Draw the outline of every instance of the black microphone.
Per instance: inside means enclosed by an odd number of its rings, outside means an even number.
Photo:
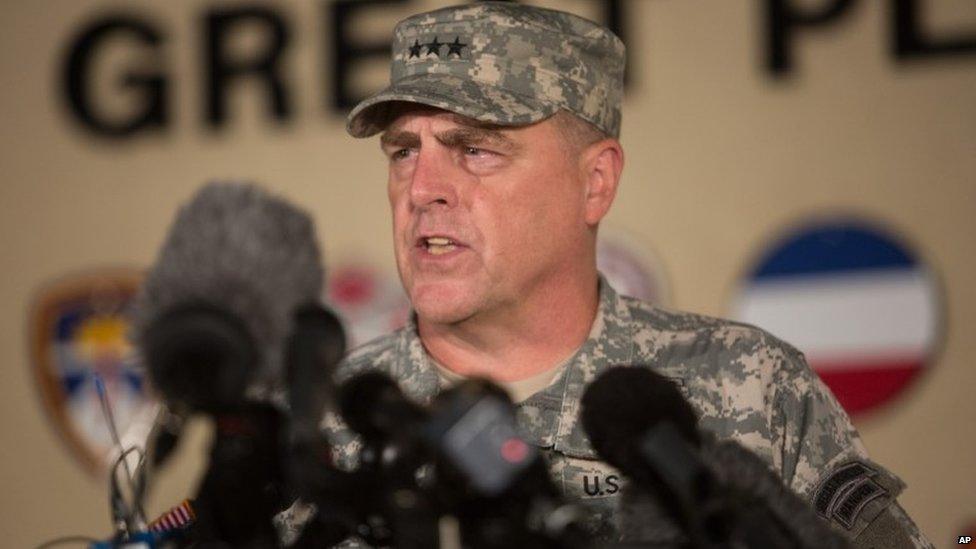
[[[377,442],[417,428],[428,417],[428,413],[424,408],[410,400],[403,394],[395,380],[380,371],[369,371],[357,375],[348,380],[340,387],[338,397],[339,408],[343,418],[350,427],[370,442]]]
[[[550,477],[548,468],[538,449],[521,438],[516,419],[515,406],[507,392],[488,379],[468,379],[441,393],[432,401],[430,418],[424,426],[424,435],[437,450],[442,497],[458,521],[463,546],[478,549],[499,549],[513,547],[564,549],[592,547],[592,539],[582,526],[584,512],[578,505],[566,502]]]
[[[443,515],[450,515],[457,519],[463,546],[478,549],[517,547],[588,547],[588,538],[578,526],[579,510],[562,500],[537,449],[520,438],[516,425],[514,406],[504,390],[487,380],[469,379],[437,395],[429,407],[421,407],[403,394],[394,380],[379,372],[367,372],[351,379],[340,390],[340,406],[346,422],[364,438],[367,448],[364,452],[377,466],[388,492],[410,491],[415,507],[403,509],[389,503],[385,508],[390,515],[391,540],[398,546],[424,546],[417,541],[422,533],[421,525]],[[412,474],[430,464],[432,468],[426,477],[435,481],[433,486]]]
[[[716,442],[714,435],[698,431],[696,414],[672,382],[644,367],[623,367],[609,370],[596,379],[585,391],[582,401],[582,424],[594,448],[600,456],[633,480],[637,491],[628,488],[622,497],[621,528],[625,538],[648,541],[675,540],[674,529],[660,513],[662,506],[692,547],[781,547],[785,548],[848,547],[848,541],[820,520],[811,508],[785,486],[760,458],[733,441]]]
[[[536,489],[555,491],[542,464],[538,450],[522,439],[516,425],[514,404],[506,391],[489,380],[472,377],[438,394],[431,404],[431,416],[423,429],[423,435],[451,467],[467,480],[468,489],[481,497],[494,498],[505,498],[515,489],[531,496]],[[534,489],[526,492],[526,482],[536,482]],[[530,472],[535,465],[540,467],[536,472]]]
[[[313,303],[306,303],[295,312],[292,332],[286,344],[285,359],[285,376],[291,414],[291,438],[307,439],[320,436],[320,424],[328,405],[335,392],[332,380],[336,367],[345,353],[345,333],[340,320],[335,314],[323,306]]]
[[[320,299],[323,275],[312,219],[302,210],[251,185],[223,183],[206,185],[179,211],[156,260],[144,281],[134,309],[133,333],[152,382],[168,403],[196,410],[215,410],[238,403],[248,394],[270,394],[281,386],[284,344],[292,326],[292,315],[299,306]]]
[[[464,480],[465,489],[487,497],[497,497],[513,486],[520,476],[538,457],[538,452],[519,437],[515,424],[513,404],[505,391],[487,380],[470,379],[440,393],[427,409],[407,398],[393,379],[381,372],[370,371],[351,378],[339,390],[340,410],[348,425],[363,436],[367,443],[380,444],[393,440],[415,449],[420,446],[421,458],[430,461],[438,458]]]
[[[702,459],[714,474],[718,482],[739,494],[746,494],[759,502],[763,511],[768,512],[790,533],[795,547],[833,549],[842,549],[850,546],[850,542],[831,528],[818,516],[813,508],[785,485],[764,460],[734,440],[718,440],[712,436],[705,438],[702,450]]]
[[[656,427],[667,425],[668,434],[680,437],[694,448],[700,447],[700,437],[696,426],[698,417],[671,381],[647,369],[639,367],[623,367],[610,369],[595,380],[586,388],[581,403],[581,421],[593,447],[607,462],[621,470],[633,470],[643,479],[649,475],[643,470],[646,458],[637,443],[644,435]]]
[[[338,389],[338,406],[345,422],[363,437],[364,445],[360,453],[359,482],[359,514],[367,517],[356,533],[372,546],[392,546],[409,549],[439,546],[439,521],[441,514],[431,480],[433,453],[418,433],[428,416],[427,410],[406,397],[392,378],[378,371],[367,371],[346,381]]]

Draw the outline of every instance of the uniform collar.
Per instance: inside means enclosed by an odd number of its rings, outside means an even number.
[[[596,458],[593,450],[579,420],[581,399],[586,386],[604,371],[613,366],[632,364],[636,354],[634,344],[634,327],[629,308],[625,302],[601,275],[599,281],[600,304],[589,337],[572,358],[564,371],[550,386],[521,403],[518,408],[519,422],[525,438],[541,447],[551,447],[564,454],[584,458]]]

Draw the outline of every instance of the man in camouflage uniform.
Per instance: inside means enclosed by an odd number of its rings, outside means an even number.
[[[606,28],[567,13],[489,1],[409,17],[395,27],[390,87],[359,104],[349,115],[347,129],[356,138],[382,133],[381,144],[389,160],[389,189],[398,269],[416,313],[406,327],[355,350],[341,368],[341,378],[375,367],[395,377],[407,395],[425,403],[454,379],[485,374],[514,391],[518,421],[525,439],[540,449],[559,488],[590,511],[588,527],[601,539],[619,538],[614,513],[624,479],[595,455],[579,422],[580,399],[589,381],[616,365],[649,367],[675,381],[700,416],[701,428],[742,443],[765,460],[787,485],[814,505],[821,516],[864,546],[929,547],[895,499],[904,484],[869,459],[849,419],[797,350],[756,327],[696,315],[666,311],[616,293],[595,270],[596,229],[614,198],[624,159],[619,141],[624,54],[624,44]],[[332,417],[326,422],[342,464],[354,466],[359,445],[354,436]]]

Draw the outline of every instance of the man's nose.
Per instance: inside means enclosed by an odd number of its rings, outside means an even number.
[[[447,207],[454,207],[457,203],[457,194],[456,181],[460,175],[447,147],[437,145],[420,148],[413,173],[410,190],[410,196],[413,206],[419,208],[426,208],[436,204],[441,204]]]

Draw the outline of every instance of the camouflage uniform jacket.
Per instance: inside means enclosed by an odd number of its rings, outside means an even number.
[[[791,489],[817,505],[822,515],[853,537],[872,536],[872,530],[900,531],[898,546],[931,547],[894,499],[905,485],[884,469],[870,461],[855,429],[828,389],[810,369],[800,351],[753,326],[692,314],[671,312],[616,293],[601,276],[599,310],[589,337],[550,386],[517,405],[517,419],[525,439],[538,447],[547,460],[552,477],[568,498],[579,501],[589,510],[589,527],[601,540],[618,538],[615,511],[624,479],[594,453],[579,421],[581,397],[587,384],[606,369],[618,365],[639,365],[651,368],[676,382],[700,417],[700,427],[721,437],[737,440],[767,461]],[[340,379],[368,369],[380,369],[397,379],[406,395],[424,403],[440,391],[438,373],[412,324],[354,350],[340,368]],[[325,423],[341,466],[354,467],[360,444],[352,432],[331,416]],[[850,488],[867,485],[855,501],[849,497]]]

